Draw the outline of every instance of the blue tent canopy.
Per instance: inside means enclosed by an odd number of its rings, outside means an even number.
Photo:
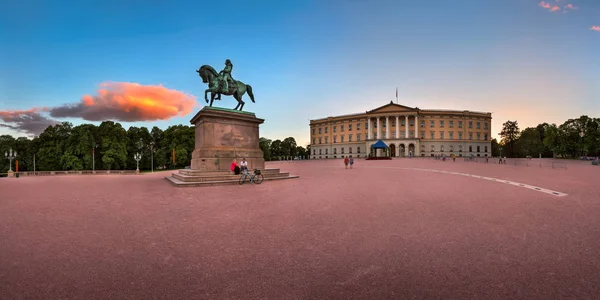
[[[388,144],[387,146],[382,140],[378,140],[378,141],[370,147],[373,149],[383,149],[388,148]]]

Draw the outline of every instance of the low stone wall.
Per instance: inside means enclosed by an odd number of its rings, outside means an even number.
[[[94,171],[90,170],[83,170],[81,171],[44,171],[18,172],[18,177],[27,176],[44,176],[67,175],[108,175],[112,174],[131,175],[140,174],[134,170],[98,170]],[[6,177],[9,173],[0,173],[0,177]],[[15,171],[12,175],[13,176],[17,175]]]

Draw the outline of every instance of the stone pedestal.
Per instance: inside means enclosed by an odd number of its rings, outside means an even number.
[[[257,118],[254,113],[246,112],[214,107],[203,107],[192,119],[190,122],[195,125],[195,148],[192,154],[191,169],[208,172],[213,171],[229,171],[232,160],[236,159],[239,164],[243,157],[247,160],[249,169],[259,169],[264,170],[265,166],[263,153],[259,146],[259,125],[263,123],[264,119]]]
[[[7,173],[7,177],[12,178],[10,177],[15,177],[14,172],[12,171],[8,171]]]

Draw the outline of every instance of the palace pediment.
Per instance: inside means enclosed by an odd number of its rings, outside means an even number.
[[[401,113],[416,112],[419,110],[416,108],[414,108],[390,102],[390,103],[385,105],[366,112],[368,114],[390,113]]]

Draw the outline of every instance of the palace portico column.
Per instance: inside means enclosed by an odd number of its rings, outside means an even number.
[[[381,139],[381,132],[380,127],[381,129],[380,122],[380,117],[377,117],[377,134],[376,138],[379,139]]]
[[[418,115],[415,115],[415,138],[417,139],[419,138],[419,134],[418,127],[419,129],[418,119]],[[415,151],[416,153],[416,148]]]
[[[396,119],[395,137],[397,139],[399,139],[399,117],[397,114]],[[396,152],[398,152],[397,150]]]
[[[390,138],[389,122],[389,118],[390,117],[386,116],[386,133],[385,138],[388,139]]]
[[[372,121],[370,117],[366,119],[368,120],[367,124],[367,129],[368,139],[372,139],[372,123],[371,123]]]
[[[408,130],[409,126],[409,120],[408,115],[405,115],[405,138],[409,138],[409,134]]]

